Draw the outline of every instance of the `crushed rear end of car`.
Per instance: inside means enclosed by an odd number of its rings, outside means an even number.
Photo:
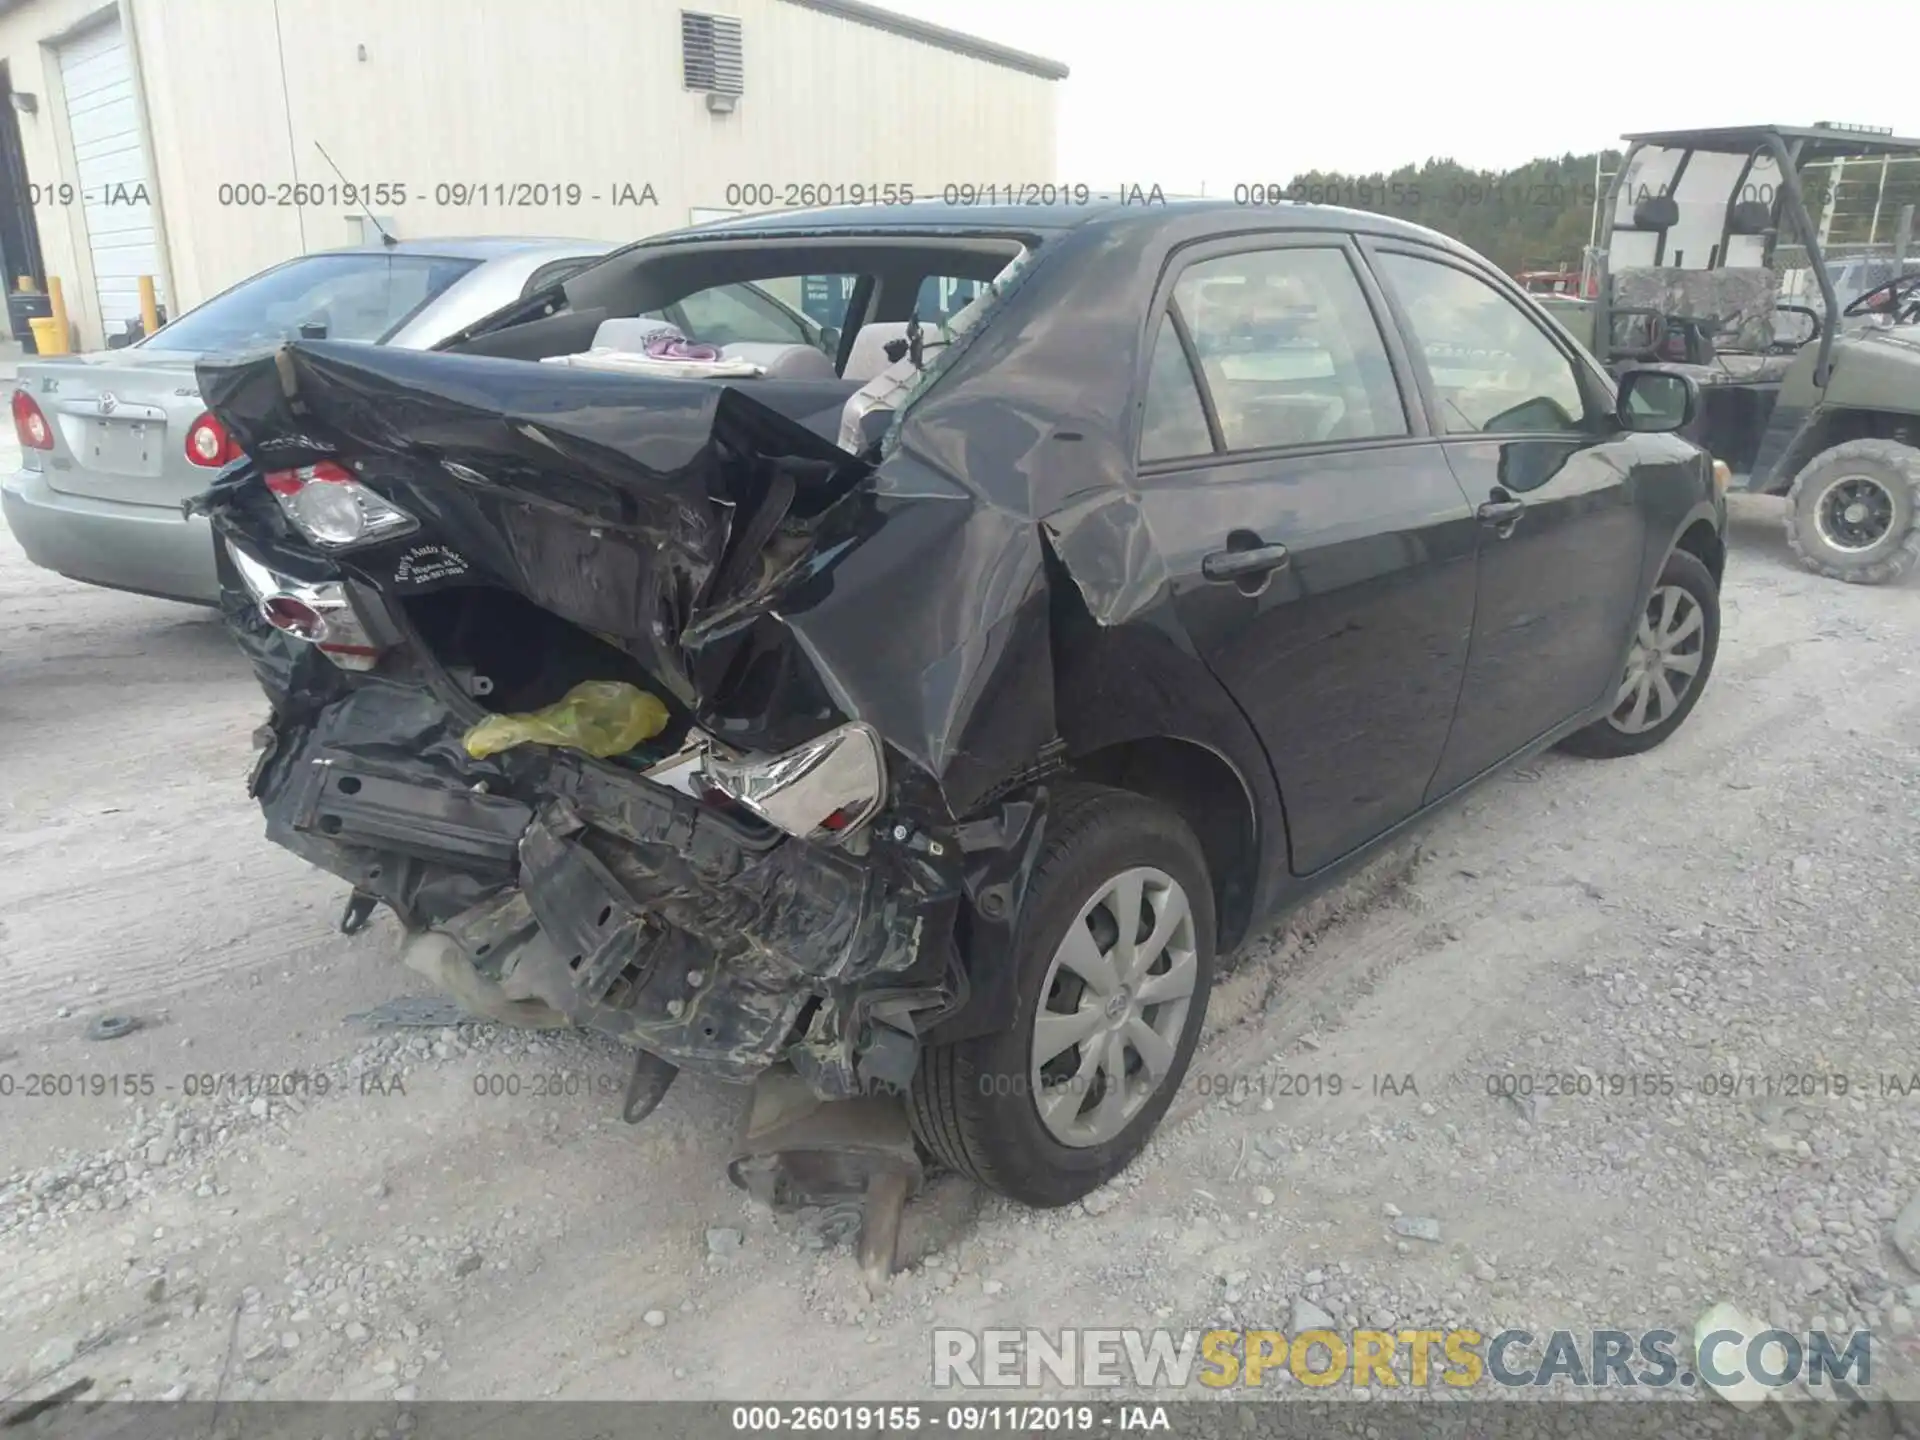
[[[640,1119],[679,1069],[757,1085],[733,1174],[772,1203],[805,1203],[918,1172],[902,1105],[923,1036],[966,1004],[963,930],[1011,924],[1045,805],[1031,762],[1052,735],[1045,585],[1035,527],[927,476],[900,494],[875,483],[875,460],[844,452],[739,385],[606,374],[516,361],[303,342],[200,372],[208,402],[247,454],[194,503],[221,536],[222,608],[273,704],[249,783],[273,840],[351,884],[347,926],[385,903],[405,927],[403,958],[475,1013],[517,1025],[592,1027],[640,1050],[626,1114]]]

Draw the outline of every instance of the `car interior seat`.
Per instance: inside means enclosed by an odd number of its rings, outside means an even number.
[[[735,342],[721,346],[722,358],[745,360],[760,366],[767,378],[786,380],[833,381],[837,378],[832,360],[819,350],[811,346],[797,343],[785,344],[766,342]]]

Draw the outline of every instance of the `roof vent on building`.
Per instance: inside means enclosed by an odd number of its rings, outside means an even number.
[[[741,21],[733,17],[682,11],[681,18],[684,85],[686,89],[736,97],[743,94],[744,83]]]

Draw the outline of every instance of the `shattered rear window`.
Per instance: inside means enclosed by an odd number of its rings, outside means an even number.
[[[1038,252],[1036,247],[1029,246],[1022,249],[984,288],[978,296],[945,321],[930,327],[945,342],[926,366],[898,397],[894,417],[881,443],[882,455],[891,451],[905,415],[915,401],[942,375],[950,368],[956,357],[967,348],[967,339],[1031,271],[1031,262]]]

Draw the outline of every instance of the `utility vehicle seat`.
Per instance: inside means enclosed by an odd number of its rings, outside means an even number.
[[[1797,357],[1793,354],[1757,355],[1736,353],[1720,353],[1715,356],[1715,366],[1725,378],[1718,383],[1767,383],[1782,379]]]
[[[1744,351],[1757,356],[1775,342],[1774,315],[1780,292],[1780,277],[1777,271],[1755,268],[1685,269],[1669,267],[1637,267],[1615,271],[1610,277],[1612,307],[1619,309],[1651,309],[1670,316],[1713,317],[1722,323],[1712,340],[1717,351]]]

